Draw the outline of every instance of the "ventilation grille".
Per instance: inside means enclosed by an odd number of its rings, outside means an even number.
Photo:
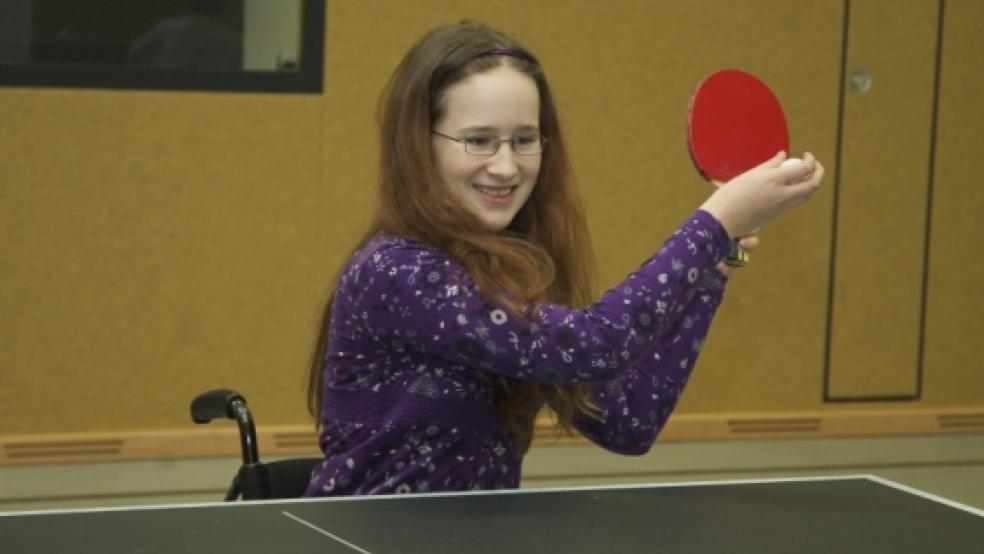
[[[276,432],[271,435],[275,449],[294,450],[317,450],[318,446],[317,435],[312,432]]]
[[[42,461],[47,459],[80,458],[94,458],[103,459],[120,455],[123,447],[123,439],[101,439],[99,440],[80,440],[40,442],[12,442],[4,445],[5,457],[13,461],[23,460]]]
[[[821,418],[816,417],[800,418],[752,419],[728,419],[728,426],[730,433],[738,435],[774,435],[807,434],[818,433],[821,429]]]
[[[984,413],[966,413],[962,414],[958,413],[956,414],[940,414],[938,417],[938,424],[940,429],[944,431],[965,431],[969,432],[976,431],[984,431]]]

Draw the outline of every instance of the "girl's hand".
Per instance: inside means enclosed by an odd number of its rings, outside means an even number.
[[[801,163],[779,166],[787,156],[784,152],[780,152],[770,160],[736,177],[715,191],[701,207],[716,218],[725,228],[730,237],[745,237],[751,235],[753,231],[785,211],[806,201],[819,186],[825,170],[811,153],[806,153]]]

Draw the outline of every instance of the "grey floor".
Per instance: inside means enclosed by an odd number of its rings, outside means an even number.
[[[648,455],[631,457],[618,456],[587,445],[542,445],[533,449],[524,463],[524,488],[546,488],[592,485],[796,477],[807,476],[872,474],[979,509],[984,509],[984,434],[940,436],[671,443],[657,444]],[[197,459],[0,467],[0,511],[143,505],[219,501],[240,462],[237,458]]]

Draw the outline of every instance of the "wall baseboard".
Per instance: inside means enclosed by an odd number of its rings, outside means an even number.
[[[984,407],[968,408],[839,410],[835,411],[714,414],[680,414],[673,416],[660,436],[660,443],[671,442],[811,438],[984,433]],[[0,465],[103,462],[117,460],[174,459],[241,455],[238,429],[230,424],[204,428],[39,434],[0,436]],[[311,425],[257,426],[257,440],[263,458],[318,454],[317,437]],[[537,421],[535,444],[541,446],[583,444],[586,439],[558,434],[551,419],[544,414]]]

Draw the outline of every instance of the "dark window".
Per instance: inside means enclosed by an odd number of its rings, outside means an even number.
[[[146,0],[132,1],[106,0],[1,0],[0,5],[0,86],[64,87],[291,92],[321,93],[326,0]]]

